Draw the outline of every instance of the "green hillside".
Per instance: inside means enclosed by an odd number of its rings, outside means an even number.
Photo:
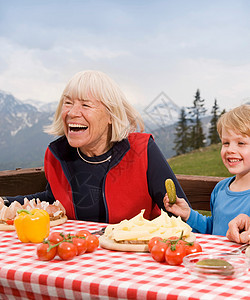
[[[220,152],[221,144],[216,144],[218,145],[213,145],[193,151],[189,153],[173,157],[167,160],[173,170],[175,174],[196,175],[227,177],[232,176],[227,170],[224,165],[221,159]]]

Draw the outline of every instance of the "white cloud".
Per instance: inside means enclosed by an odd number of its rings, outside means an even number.
[[[240,100],[250,96],[250,59],[249,55],[250,37],[247,31],[250,25],[249,14],[250,8],[247,1],[225,1],[201,3],[197,1],[132,1],[70,1],[75,5],[69,5],[67,1],[50,2],[23,0],[25,1],[1,1],[0,58],[0,89],[13,93],[17,98],[24,99],[31,98],[46,102],[58,100],[65,85],[73,74],[83,69],[98,69],[107,73],[118,82],[132,103],[138,106],[145,106],[163,91],[180,106],[191,105],[197,88],[201,89],[201,96],[205,99],[208,106],[212,107],[215,97],[221,107],[229,108],[238,104]]]

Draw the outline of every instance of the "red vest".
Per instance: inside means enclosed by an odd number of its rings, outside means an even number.
[[[150,219],[161,213],[157,205],[153,213],[154,206],[152,207],[153,203],[148,191],[147,176],[147,169],[148,165],[147,150],[148,141],[150,136],[149,134],[135,133],[131,133],[128,138],[130,145],[130,150],[125,155],[119,164],[108,172],[105,187],[105,192],[109,215],[109,223],[117,223],[124,219],[129,219],[140,213],[141,209],[145,209],[144,217]]]
[[[141,209],[145,209],[144,218],[151,219],[161,214],[157,205],[153,205],[152,200],[148,192],[147,177],[147,164],[148,160],[147,155],[147,146],[150,135],[145,133],[131,133],[128,138],[130,144],[130,148],[119,163],[108,172],[105,181],[105,198],[108,210],[108,223],[117,223],[125,219],[129,219],[140,213]],[[60,161],[51,153],[48,147],[45,156],[44,167],[46,176],[51,188],[54,198],[59,200],[66,209],[66,213],[69,219],[76,219],[75,213],[75,209],[73,204],[71,187],[62,169]]]

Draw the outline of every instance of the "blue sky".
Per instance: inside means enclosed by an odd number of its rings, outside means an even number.
[[[229,109],[250,100],[250,0],[211,0],[199,1],[193,0],[151,1],[123,0],[98,0],[87,1],[67,0],[31,0],[0,0],[0,89],[11,93],[19,99],[34,99],[45,102],[58,101],[66,83],[76,72],[89,69],[100,70],[108,74],[119,84],[132,104],[139,108],[145,107],[163,91],[179,106],[191,106],[194,99],[195,92],[199,88],[206,107],[210,110],[216,98],[221,109]]]

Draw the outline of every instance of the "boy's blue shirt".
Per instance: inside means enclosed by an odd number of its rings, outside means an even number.
[[[239,192],[234,192],[229,189],[229,185],[235,178],[235,176],[224,179],[219,182],[215,187],[211,195],[210,204],[212,216],[210,217],[206,217],[191,209],[190,215],[187,223],[196,231],[201,233],[210,234],[220,235],[225,236],[228,229],[228,223],[234,218],[238,215],[242,213],[246,214],[250,217],[250,189],[245,191]]]

